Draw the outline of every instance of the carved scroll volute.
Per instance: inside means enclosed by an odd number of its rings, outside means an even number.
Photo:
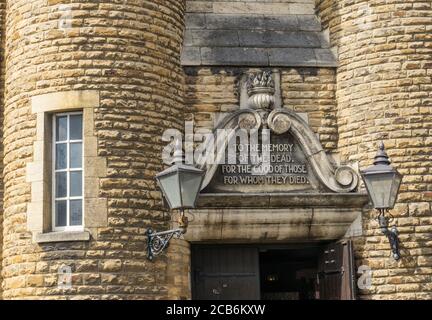
[[[259,129],[260,124],[261,126],[261,121],[258,121],[256,115],[251,113],[243,113],[238,116],[238,125],[240,129],[246,130]]]
[[[283,113],[273,112],[272,112],[267,119],[267,123],[268,127],[272,130],[272,132],[279,135],[288,132],[290,129],[292,124],[289,116]]]
[[[326,187],[335,192],[341,193],[344,192],[352,192],[357,188],[359,180],[358,175],[350,166],[342,166],[335,168],[331,163],[320,142],[314,133],[303,119],[294,112],[287,109],[277,109],[270,113],[267,120],[267,124],[272,131],[277,134],[281,134],[290,131],[297,140],[302,149],[309,161],[313,170],[318,178]]]
[[[352,168],[348,166],[341,166],[336,169],[335,174],[336,179],[339,184],[345,187],[348,187],[352,185],[358,186],[358,176]]]

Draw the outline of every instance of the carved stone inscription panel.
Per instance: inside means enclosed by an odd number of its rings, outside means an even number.
[[[311,168],[299,144],[289,132],[281,135],[271,134],[270,145],[252,144],[236,144],[237,158],[237,164],[220,164],[216,173],[209,185],[203,192],[255,192],[259,193],[266,192],[310,192],[317,189],[319,184],[317,180],[314,176]],[[246,151],[258,151],[259,160],[267,160],[268,166],[260,165],[260,161],[253,159],[254,154]],[[268,149],[267,153],[261,151],[263,147]],[[243,158],[247,155],[246,159]]]
[[[332,192],[341,193],[353,192],[357,189],[359,180],[358,175],[351,167],[344,165],[333,165],[317,137],[302,117],[293,111],[281,106],[280,85],[280,74],[276,71],[272,72],[266,71],[243,75],[240,96],[240,109],[228,115],[215,126],[215,132],[220,131],[242,133],[241,130],[266,132],[270,130],[270,141],[266,143],[252,143],[257,137],[237,145],[224,141],[221,150],[217,149],[216,155],[218,160],[226,158],[224,163],[210,161],[202,163],[201,167],[206,173],[202,187],[202,192],[207,193],[318,193]],[[250,156],[269,158],[255,161]],[[209,139],[209,146],[212,146],[214,139]],[[260,150],[268,146],[269,150]],[[228,141],[232,142],[233,134]]]

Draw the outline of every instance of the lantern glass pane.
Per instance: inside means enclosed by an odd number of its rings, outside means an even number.
[[[181,189],[183,200],[183,204],[184,208],[192,208],[195,206],[195,202],[200,190],[201,184],[203,177],[201,173],[197,172],[181,172]]]
[[[393,173],[378,173],[376,174],[370,174],[365,177],[365,183],[369,193],[371,199],[375,208],[389,208],[390,202],[390,194],[392,189],[393,179]]]
[[[158,178],[160,185],[160,186],[167,201],[170,206],[170,209],[180,208],[182,206],[180,190],[179,185],[179,177],[177,172],[167,175]]]
[[[390,193],[390,208],[393,208],[397,199],[399,189],[402,179],[402,175],[398,174],[400,173],[395,173],[394,175],[392,187]]]

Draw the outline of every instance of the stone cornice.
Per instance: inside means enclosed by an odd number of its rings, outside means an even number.
[[[298,207],[306,208],[315,207],[327,207],[362,208],[368,204],[369,200],[367,193],[278,193],[250,193],[246,194],[238,193],[220,193],[216,194],[201,194],[198,199],[197,208],[225,208],[229,207],[238,208],[275,208]]]

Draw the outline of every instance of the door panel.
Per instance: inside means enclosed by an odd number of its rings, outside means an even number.
[[[354,262],[352,241],[348,240],[327,245],[319,256],[318,265],[318,283],[320,299],[329,300],[352,300],[356,299],[355,284]]]
[[[254,300],[260,299],[259,272],[258,249],[253,247],[218,247],[194,247],[192,255],[193,281],[193,298],[200,300],[231,300],[235,299]]]

